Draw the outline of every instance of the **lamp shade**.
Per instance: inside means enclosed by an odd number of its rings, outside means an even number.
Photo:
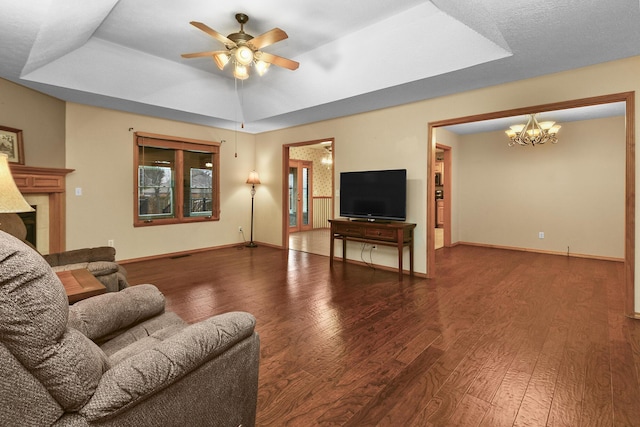
[[[248,178],[246,182],[247,184],[251,184],[253,185],[262,183],[260,181],[260,180],[258,172],[254,170],[255,171],[251,171]]]
[[[252,63],[254,58],[253,51],[249,47],[245,46],[241,46],[237,48],[235,53],[235,57],[238,63],[246,66]]]
[[[220,70],[223,70],[226,65],[230,60],[229,55],[225,53],[219,53],[213,56],[213,57],[216,64]]]
[[[249,76],[248,72],[247,67],[241,64],[236,64],[234,70],[234,77],[240,80],[244,80],[248,78]]]
[[[261,60],[259,60],[255,62],[255,66],[257,71],[260,76],[264,75],[268,70],[270,63],[265,62]]]
[[[12,213],[33,211],[34,209],[26,202],[16,185],[10,170],[8,163],[8,157],[5,153],[0,153],[0,213]]]

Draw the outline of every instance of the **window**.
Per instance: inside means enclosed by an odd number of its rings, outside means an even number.
[[[135,153],[134,158],[136,180],[134,226],[139,226],[215,220],[219,220],[219,143],[148,134],[137,132],[135,136]]]

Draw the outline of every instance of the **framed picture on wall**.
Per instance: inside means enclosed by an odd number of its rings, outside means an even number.
[[[22,130],[3,126],[0,126],[0,153],[4,153],[8,155],[8,161],[13,163],[24,164],[24,151],[22,135]]]

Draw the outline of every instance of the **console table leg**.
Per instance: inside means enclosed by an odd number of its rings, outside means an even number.
[[[403,279],[403,247],[404,249],[403,242],[403,232],[401,229],[397,230],[397,234],[396,241],[397,239],[398,260],[398,264],[399,280],[402,281]]]
[[[347,241],[346,239],[342,239],[342,251],[343,263],[346,263],[346,251]]]
[[[330,267],[333,267],[334,257],[334,241],[335,241],[333,233],[332,234],[330,240]]]
[[[409,246],[410,256],[410,275],[413,276],[414,272],[414,251],[413,238]]]

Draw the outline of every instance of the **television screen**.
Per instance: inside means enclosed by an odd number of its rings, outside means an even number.
[[[345,172],[340,173],[340,217],[361,218],[369,220],[393,220],[402,221],[406,220],[406,169],[399,169],[395,170],[388,170]]]

